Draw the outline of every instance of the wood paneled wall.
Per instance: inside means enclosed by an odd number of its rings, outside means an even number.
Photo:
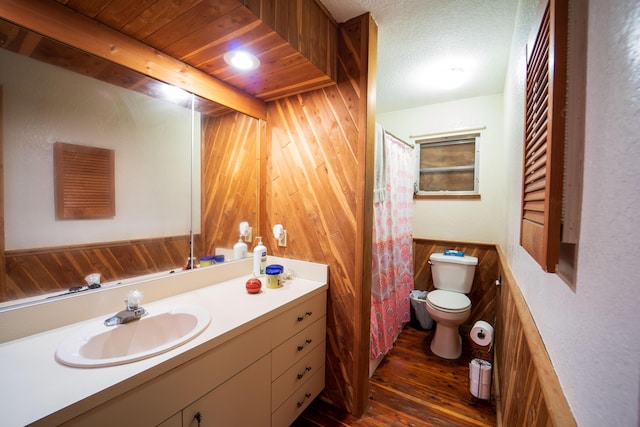
[[[19,251],[6,251],[4,258],[6,268],[5,287],[1,290],[2,301],[18,299],[55,291],[68,289],[70,286],[85,285],[84,277],[91,273],[100,272],[102,282],[149,274],[181,267],[189,257],[189,235],[171,237],[123,241]],[[200,236],[194,236],[194,253],[200,253]]]
[[[460,250],[467,255],[477,257],[478,261],[471,291],[469,297],[472,302],[471,315],[461,327],[461,332],[466,335],[476,321],[483,320],[495,326],[496,322],[497,307],[496,303],[497,289],[495,283],[500,274],[499,265],[499,260],[495,245],[439,241],[420,239],[414,239],[414,284],[416,289],[432,291],[433,285],[431,266],[428,262],[431,254],[435,252],[442,252],[447,249]]]
[[[367,95],[375,89],[371,86],[375,80],[375,53],[377,30],[370,16],[364,15],[341,25],[338,46],[338,84],[319,90],[270,102],[267,106],[267,142],[264,175],[265,191],[261,201],[264,211],[261,217],[261,226],[268,230],[280,222],[288,232],[288,246],[280,249],[270,232],[263,239],[272,254],[325,263],[330,266],[328,313],[326,386],[324,395],[336,405],[358,415],[363,413],[368,401],[368,375],[372,202],[373,131],[375,117]]]
[[[255,237],[259,231],[258,222],[259,180],[260,162],[259,156],[260,128],[265,125],[258,120],[241,113],[231,113],[226,115],[213,118],[204,116],[202,122],[202,169],[201,174],[202,228],[203,254],[213,254],[216,247],[232,248],[238,240],[240,222],[247,221],[253,229]],[[249,249],[254,246],[248,243]]]
[[[547,426],[570,427],[576,424],[542,340],[524,299],[509,268],[504,254],[499,250],[500,270],[502,282],[498,292],[498,321],[495,334],[495,348],[496,384],[499,391],[498,410],[499,425],[510,426]]]

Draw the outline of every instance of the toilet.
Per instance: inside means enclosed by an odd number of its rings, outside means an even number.
[[[433,281],[436,289],[427,294],[426,303],[427,311],[436,324],[435,332],[430,347],[432,352],[439,357],[447,359],[456,359],[460,357],[462,350],[462,341],[458,328],[469,317],[471,310],[471,301],[466,294],[470,292],[478,259],[471,256],[464,256],[446,255],[442,253],[432,253],[429,259]]]

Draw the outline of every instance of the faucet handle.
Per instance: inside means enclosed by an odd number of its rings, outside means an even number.
[[[134,290],[130,292],[126,301],[127,307],[127,309],[132,310],[134,310],[138,308],[144,296],[142,292],[138,290]]]

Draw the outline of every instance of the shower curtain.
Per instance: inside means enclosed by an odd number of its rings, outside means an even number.
[[[414,178],[413,149],[405,143],[384,131],[378,124],[376,130],[376,161],[374,181],[374,219],[372,271],[371,322],[371,335],[370,358],[374,359],[388,352],[404,324],[410,320],[410,291],[414,288],[413,275],[412,231],[413,211],[413,186]]]

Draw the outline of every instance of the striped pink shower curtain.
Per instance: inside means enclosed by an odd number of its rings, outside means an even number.
[[[410,320],[410,291],[414,288],[413,273],[412,231],[413,213],[413,186],[414,178],[413,149],[391,135],[385,133],[384,146],[386,180],[384,200],[374,203],[373,257],[372,262],[371,333],[370,357],[374,359],[388,352],[404,324]]]

